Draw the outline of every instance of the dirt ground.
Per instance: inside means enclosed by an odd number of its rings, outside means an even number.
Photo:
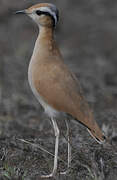
[[[72,120],[71,119],[72,145],[72,167],[67,175],[58,175],[55,180],[117,180],[117,69],[117,0],[80,0],[76,1],[65,0],[61,1],[54,0],[46,1],[56,4],[60,12],[60,21],[56,29],[56,39],[60,47],[66,63],[76,74],[79,78],[81,84],[86,98],[94,112],[95,118],[101,128],[109,139],[111,145],[98,145],[88,133],[84,127]],[[36,25],[27,17],[23,16],[17,16],[12,13],[16,10],[20,10],[28,7],[33,4],[45,1],[34,0],[11,0],[1,0],[0,13],[0,99],[0,180],[41,180],[40,175],[51,172],[53,165],[53,156],[40,149],[42,147],[53,154],[54,152],[54,133],[51,127],[49,120],[46,116],[30,90],[27,79],[27,71],[29,62],[38,32]],[[59,153],[59,171],[66,169],[67,156],[66,129],[64,122],[62,120],[59,124],[62,133],[61,133]],[[21,141],[21,139],[27,140],[29,143]]]

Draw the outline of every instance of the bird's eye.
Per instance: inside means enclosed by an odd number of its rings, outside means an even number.
[[[42,11],[38,10],[36,12],[37,15],[42,15],[44,13]]]

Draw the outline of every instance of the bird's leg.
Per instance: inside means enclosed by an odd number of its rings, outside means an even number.
[[[59,138],[59,130],[58,126],[56,122],[56,120],[52,119],[52,121],[55,133],[56,140],[55,143],[55,151],[54,164],[53,172],[52,173],[53,175],[56,174],[57,169],[58,157],[58,152]]]
[[[71,150],[70,137],[70,131],[69,124],[69,120],[65,120],[66,125],[67,129],[67,136],[68,150],[68,161],[67,170],[65,172],[61,172],[61,174],[66,174],[69,170],[69,169],[71,166]]]
[[[71,166],[71,145],[70,142],[71,144],[70,137],[71,135],[69,125],[69,119],[68,121],[66,120],[65,120],[67,128],[68,142],[68,170]]]
[[[57,171],[58,157],[58,152],[59,138],[59,130],[56,120],[52,118],[52,120],[51,118],[54,129],[56,139],[55,140],[55,150],[54,161],[54,165],[52,173],[49,175],[44,175],[40,177],[44,178],[48,178],[53,177],[56,175]]]

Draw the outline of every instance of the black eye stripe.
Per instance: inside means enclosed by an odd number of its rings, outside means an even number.
[[[49,12],[45,12],[43,11],[38,10],[37,9],[36,14],[40,16],[41,15],[46,15],[51,17],[53,21],[53,26],[55,26],[55,20],[53,16],[53,14],[52,16]]]
[[[38,10],[36,12],[37,15],[47,15],[53,17],[49,12],[46,12]]]
[[[37,10],[36,13],[37,15],[41,15],[45,13],[39,10]]]

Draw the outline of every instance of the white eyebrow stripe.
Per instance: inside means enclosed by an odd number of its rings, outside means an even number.
[[[42,10],[40,11],[44,12],[42,11],[50,13],[54,18],[55,20],[55,25],[57,22],[57,18],[55,12],[51,11],[51,9],[47,7],[41,7],[38,9],[36,10]]]

